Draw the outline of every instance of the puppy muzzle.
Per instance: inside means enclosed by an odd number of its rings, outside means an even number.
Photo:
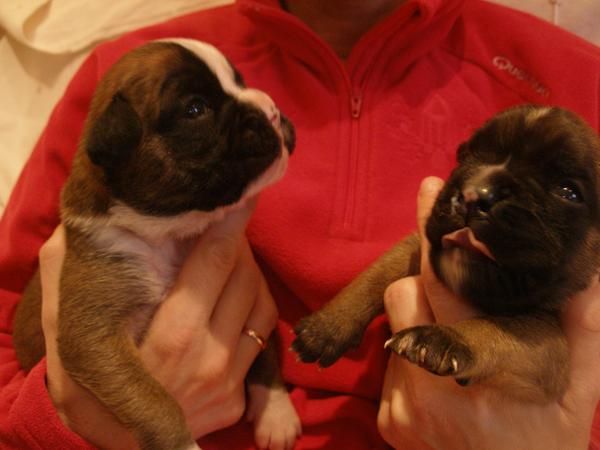
[[[249,88],[243,90],[238,97],[240,101],[252,104],[264,112],[270,122],[277,131],[281,131],[281,118],[280,113],[273,100],[264,92],[256,89]]]

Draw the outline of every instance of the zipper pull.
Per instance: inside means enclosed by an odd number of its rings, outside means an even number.
[[[361,112],[362,102],[362,97],[361,95],[357,93],[353,93],[350,100],[351,100],[351,116],[356,119],[359,118]]]

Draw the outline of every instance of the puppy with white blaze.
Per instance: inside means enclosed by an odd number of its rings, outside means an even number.
[[[576,115],[562,108],[525,105],[512,108],[492,118],[457,150],[458,163],[436,201],[426,226],[426,235],[431,244],[430,259],[435,272],[451,291],[471,302],[481,312],[478,317],[447,325],[418,326],[400,331],[384,345],[392,351],[436,375],[453,377],[462,386],[478,383],[494,389],[498,393],[528,402],[545,403],[558,400],[568,387],[569,357],[566,339],[561,328],[561,313],[572,295],[585,289],[598,274],[600,247],[600,140],[595,131]],[[382,311],[385,288],[395,280],[419,273],[420,247],[418,235],[410,235],[381,257],[321,310],[301,320],[296,327],[297,338],[292,345],[303,361],[330,366],[347,350],[359,343],[369,322]]]
[[[245,87],[241,76],[217,49],[203,42],[181,39],[153,41],[127,53],[108,70],[95,91],[70,176],[62,190],[60,215],[65,228],[67,247],[61,278],[58,323],[58,352],[67,373],[111,411],[119,422],[131,429],[142,449],[165,450],[196,448],[180,406],[144,368],[134,349],[140,343],[157,307],[165,297],[194,241],[209,225],[237,209],[283,175],[295,143],[294,128],[266,93]],[[249,404],[261,409],[254,417],[267,418],[290,418],[287,434],[277,430],[270,443],[272,449],[292,446],[300,431],[299,420],[279,374],[274,349],[260,353],[247,378],[248,383],[265,388],[249,389]],[[30,283],[17,310],[13,337],[18,359],[25,370],[31,369],[46,353],[41,325],[41,292],[39,272]]]

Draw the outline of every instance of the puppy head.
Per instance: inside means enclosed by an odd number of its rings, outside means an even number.
[[[432,245],[431,258],[435,272],[454,291],[470,300],[484,311],[491,313],[514,313],[540,307],[555,308],[568,296],[584,288],[597,272],[600,246],[600,200],[599,185],[600,141],[596,133],[575,115],[563,109],[521,106],[506,111],[491,119],[458,149],[458,164],[437,200],[426,228],[427,235]]]
[[[260,91],[246,88],[240,75],[214,47],[196,41],[179,39],[171,41],[158,41],[147,44],[125,55],[104,76],[95,93],[80,148],[81,158],[92,163],[81,165],[93,173],[108,198],[107,207],[115,203],[126,206],[145,216],[172,216],[191,211],[209,211],[236,203],[244,196],[255,194],[261,188],[279,178],[285,170],[288,154],[294,148],[294,131],[290,122],[280,113],[268,95]]]

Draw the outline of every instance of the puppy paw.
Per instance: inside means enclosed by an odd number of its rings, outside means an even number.
[[[292,344],[292,349],[298,354],[299,358],[302,362],[309,363],[317,362],[321,367],[329,367],[334,363],[348,350],[359,345],[363,333],[352,330],[348,324],[337,323],[334,319],[331,319],[332,315],[326,315],[321,312],[317,312],[300,320],[294,329],[297,336]]]
[[[247,420],[254,422],[255,442],[258,448],[272,450],[293,450],[297,438],[302,434],[300,420],[286,390],[282,388],[276,388],[253,384],[248,386],[249,401],[248,403]]]
[[[459,334],[450,328],[439,326],[417,326],[400,331],[387,341],[385,346],[411,362],[425,369],[434,374],[444,376],[454,376],[459,384],[464,385],[469,382],[465,375],[474,364],[474,355],[467,345],[462,340]]]

